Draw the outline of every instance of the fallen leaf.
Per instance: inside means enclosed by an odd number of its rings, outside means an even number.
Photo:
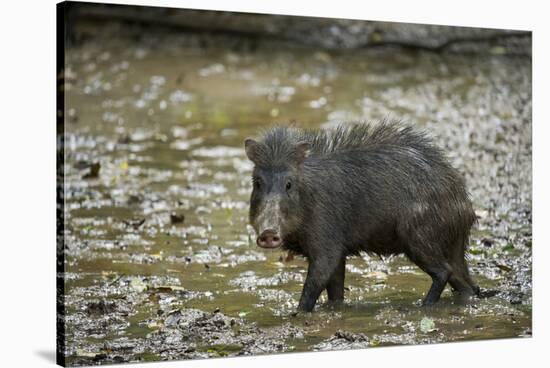
[[[147,285],[139,278],[137,277],[135,277],[131,279],[130,286],[134,291],[138,292],[142,292],[146,290],[147,289]]]
[[[496,267],[497,267],[501,270],[507,272],[513,271],[512,270],[512,268],[503,264],[501,264],[495,263]]]
[[[82,179],[91,179],[98,178],[101,166],[100,163],[93,163],[90,167],[90,172],[82,177],[84,178]]]
[[[174,212],[173,211],[170,215],[170,219],[172,224],[179,224],[184,222],[185,216],[182,214],[178,214]]]
[[[432,318],[424,317],[420,322],[420,330],[424,333],[428,333],[439,330],[435,327],[435,323]]]

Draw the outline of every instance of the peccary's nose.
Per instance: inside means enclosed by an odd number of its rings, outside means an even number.
[[[263,248],[276,248],[280,246],[282,242],[280,237],[278,233],[276,231],[272,230],[266,230],[262,232],[262,233],[257,239],[257,245]]]

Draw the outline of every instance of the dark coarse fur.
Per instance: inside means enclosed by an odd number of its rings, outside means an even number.
[[[479,289],[470,278],[465,257],[465,251],[475,216],[462,176],[449,163],[444,154],[425,134],[401,123],[382,122],[378,124],[341,125],[331,130],[307,130],[285,127],[276,127],[265,132],[257,147],[254,157],[255,169],[265,172],[297,172],[297,196],[288,205],[291,225],[283,235],[283,247],[306,256],[309,261],[309,269],[299,308],[306,310],[312,309],[321,291],[326,288],[331,300],[343,299],[343,289],[345,257],[363,251],[384,255],[404,253],[410,260],[431,276],[433,284],[423,303],[431,304],[437,301],[447,282],[456,290],[465,294],[477,293]],[[306,141],[308,150],[302,159],[297,159],[296,146]],[[254,208],[261,199],[255,198],[253,193],[251,204],[251,222],[256,214]]]

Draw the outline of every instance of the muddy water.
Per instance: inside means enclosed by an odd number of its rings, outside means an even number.
[[[342,53],[276,47],[247,51],[152,44],[147,46],[104,41],[71,48],[67,53],[66,83],[65,242],[65,303],[67,310],[67,362],[74,365],[147,360],[194,358],[287,351],[299,351],[526,336],[531,336],[531,61],[490,52],[485,55],[442,55],[408,52],[397,49]],[[276,122],[307,127],[328,127],[340,121],[375,120],[387,117],[402,119],[427,129],[448,152],[451,160],[465,175],[479,218],[471,243],[470,263],[474,277],[482,288],[498,290],[496,297],[459,301],[447,289],[440,304],[432,308],[419,308],[419,302],[430,285],[429,277],[401,256],[384,259],[363,255],[347,261],[346,302],[342,307],[329,307],[323,294],[314,314],[293,316],[307,269],[304,259],[287,260],[283,252],[257,249],[247,225],[251,165],[242,152],[243,139]]]

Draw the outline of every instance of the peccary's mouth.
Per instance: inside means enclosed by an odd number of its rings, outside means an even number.
[[[260,244],[259,240],[258,242],[257,240],[257,245],[262,248],[267,249],[275,249],[280,247],[282,245],[280,244],[276,244],[268,245]]]
[[[262,234],[257,238],[256,242],[259,247],[267,249],[272,249],[280,247],[282,244],[282,240],[280,235],[276,232],[272,230],[266,230],[262,232]]]

